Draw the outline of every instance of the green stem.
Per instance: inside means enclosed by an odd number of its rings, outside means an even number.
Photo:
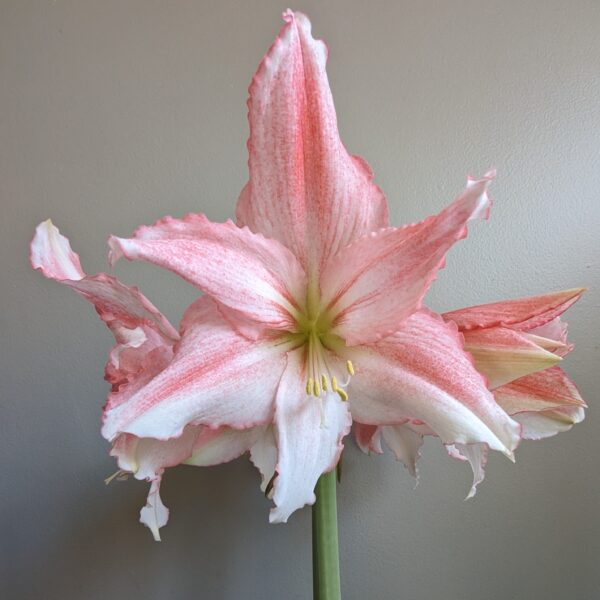
[[[336,486],[336,469],[319,477],[315,490],[317,500],[312,509],[313,575],[313,600],[341,600],[338,542],[337,521]]]

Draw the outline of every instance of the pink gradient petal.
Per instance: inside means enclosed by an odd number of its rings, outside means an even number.
[[[561,360],[561,357],[545,349],[532,341],[526,334],[503,327],[494,327],[489,329],[477,329],[464,332],[465,348],[473,357],[477,370],[487,378],[489,388],[494,389],[519,378],[552,366]]]
[[[569,430],[575,425],[583,421],[585,417],[585,413],[583,408],[579,406],[572,406],[553,410],[528,413],[520,413],[515,415],[515,419],[522,425],[522,438],[528,440],[541,440]]]
[[[480,328],[489,328],[499,326],[509,326],[514,329],[526,331],[542,326],[559,316],[580,298],[585,290],[584,288],[575,288],[554,293],[475,306],[445,313],[443,319],[455,322],[460,330],[470,330]]]
[[[167,217],[154,225],[139,228],[131,239],[123,239],[112,236],[109,240],[111,264],[123,255],[130,260],[139,259],[148,261],[173,271],[223,304],[242,313],[249,319],[276,329],[291,329],[294,323],[293,316],[305,299],[306,279],[303,269],[290,251],[276,241],[253,233],[247,228],[241,229],[230,221],[223,223],[212,223],[203,215],[189,215],[180,220]]]
[[[579,407],[586,407],[585,403],[581,397],[575,385],[561,368],[555,366],[545,370],[526,376],[494,390],[494,395],[499,405],[509,414],[514,415],[525,412],[538,412],[572,406]]]
[[[353,361],[355,374],[349,385],[350,402],[353,418],[360,423],[378,425],[395,425],[404,423],[409,419],[421,421],[447,444],[483,442],[511,457],[519,441],[519,426],[496,404],[481,375],[474,369],[470,357],[463,351],[462,338],[454,326],[445,324],[439,316],[427,310],[421,310],[404,321],[401,330],[372,346],[360,348],[347,348],[342,352]]]
[[[278,456],[276,468],[277,476],[274,482],[273,499],[275,505],[270,514],[270,522],[286,522],[292,513],[303,506],[315,502],[314,488],[321,474],[331,470],[336,466],[343,447],[342,441],[351,428],[351,418],[347,403],[341,401],[338,395],[334,393],[325,394],[319,399],[306,395],[306,375],[304,369],[303,350],[296,350],[288,355],[288,364],[281,380],[277,393],[275,416],[275,428],[278,451]]]
[[[327,48],[323,42],[312,38],[310,21],[304,14],[287,11],[284,15],[285,25],[259,67],[249,88],[249,181],[240,196],[236,212],[238,223],[287,245],[311,273],[318,270],[325,260],[352,241],[370,231],[387,226],[387,208],[384,194],[372,181],[372,172],[364,160],[349,155],[339,138],[335,111],[326,73]]]
[[[397,330],[403,320],[421,307],[423,298],[439,269],[443,267],[445,254],[454,243],[467,235],[467,221],[477,218],[487,218],[490,205],[487,188],[494,175],[491,171],[483,179],[469,181],[466,189],[453,203],[440,213],[421,222],[398,229],[390,228],[366,235],[345,248],[328,262],[322,274],[320,283],[323,302],[332,316],[335,332],[345,339],[348,345],[373,343]]]
[[[372,453],[379,454],[383,454],[383,450],[381,446],[381,428],[375,425],[366,425],[356,422],[354,424],[354,436],[357,444],[363,453],[368,454]]]
[[[179,436],[188,423],[205,424],[215,428],[226,425],[240,430],[269,422],[272,418],[275,392],[286,363],[285,348],[275,341],[254,342],[240,335],[221,316],[213,300],[203,296],[191,306],[182,321],[182,340],[177,346],[173,360],[170,365],[124,403],[106,413],[102,433],[109,441],[120,433],[131,433],[139,437],[166,439]]]

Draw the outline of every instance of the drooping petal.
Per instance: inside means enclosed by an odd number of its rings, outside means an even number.
[[[421,310],[405,320],[398,332],[369,347],[342,348],[337,351],[346,355],[354,364],[355,375],[350,382],[349,393],[353,418],[361,423],[377,425],[398,425],[411,418],[422,422],[446,443],[488,443],[491,448],[511,456],[519,441],[519,426],[496,404],[482,377],[474,368],[470,358],[463,350],[462,337],[452,325],[444,323],[441,317],[426,310]]]
[[[272,417],[275,392],[286,362],[285,347],[275,340],[255,342],[240,335],[221,316],[213,300],[205,296],[196,301],[188,310],[182,321],[182,339],[177,347],[171,364],[124,403],[106,413],[102,433],[109,441],[120,433],[131,433],[139,437],[166,439],[179,436],[187,424],[205,424],[214,428],[226,425],[238,429],[244,429],[269,422]]]
[[[267,487],[272,480],[274,475],[277,462],[277,446],[275,438],[273,426],[269,426],[253,445],[250,449],[250,457],[253,464],[259,471],[261,475],[261,491],[266,492]]]
[[[238,430],[227,427],[216,429],[205,428],[196,440],[190,457],[185,460],[185,464],[197,466],[211,466],[232,461],[250,450],[259,439],[264,436],[268,425],[264,425],[243,430]]]
[[[305,299],[306,281],[304,271],[292,253],[278,242],[253,233],[247,228],[240,228],[230,221],[223,223],[212,223],[203,215],[189,215],[181,220],[168,217],[151,226],[139,228],[131,239],[123,239],[112,236],[109,240],[111,264],[123,256],[130,260],[139,259],[148,261],[173,271],[223,304],[242,313],[248,318],[276,329],[291,329],[294,323],[294,316]]]
[[[584,408],[577,406],[573,406],[548,411],[525,413],[519,413],[514,417],[522,426],[522,438],[528,440],[537,440],[544,439],[569,430],[576,424],[584,420],[585,416]]]
[[[366,235],[342,250],[328,262],[321,276],[321,292],[324,306],[331,316],[335,330],[350,345],[372,343],[396,331],[403,320],[421,307],[423,297],[443,264],[446,253],[453,244],[466,236],[468,220],[488,217],[490,201],[486,190],[495,173],[490,172],[482,179],[469,181],[466,189],[453,203],[440,213],[421,222],[398,229],[390,228]]]
[[[498,403],[508,414],[513,415],[524,412],[537,412],[551,410],[569,406],[582,407],[586,406],[575,385],[561,368],[555,366],[519,379],[494,390],[494,395]]]
[[[465,499],[466,501],[476,495],[477,486],[485,479],[485,469],[488,458],[488,448],[486,444],[456,444],[446,446],[447,451],[451,457],[461,460],[468,461],[471,466],[473,473],[473,482],[469,492]]]
[[[503,327],[495,327],[488,329],[477,329],[464,332],[465,348],[473,357],[477,370],[487,377],[489,389],[494,389],[524,376],[550,367],[560,361],[561,357],[545,349],[520,332]]]
[[[554,293],[538,296],[492,303],[461,309],[443,314],[445,320],[455,322],[461,331],[500,326],[505,326],[525,331],[540,327],[559,316],[581,297],[585,288],[575,288]]]
[[[146,504],[140,511],[140,522],[147,526],[151,531],[155,541],[161,541],[159,529],[167,524],[169,515],[169,509],[164,505],[160,496],[160,488],[161,478],[159,477],[152,481]]]
[[[287,11],[284,15],[285,25],[259,67],[249,88],[249,181],[240,196],[236,212],[238,223],[287,245],[311,273],[318,269],[325,259],[355,239],[370,231],[387,226],[387,207],[383,193],[372,181],[372,172],[364,160],[349,155],[339,139],[335,111],[326,73],[327,48],[323,42],[312,38],[310,22],[304,14]]]
[[[343,402],[337,394],[331,392],[323,395],[318,399],[306,394],[306,373],[304,367],[303,349],[289,353],[287,367],[281,379],[277,393],[275,416],[275,428],[278,451],[278,456],[276,469],[277,476],[274,482],[273,499],[275,505],[270,514],[270,522],[286,522],[292,513],[306,504],[313,504],[315,500],[314,489],[318,479],[322,473],[332,470],[336,465],[343,447],[342,440],[351,429],[351,418],[347,403]]]
[[[395,426],[383,426],[381,429],[386,444],[393,453],[397,460],[404,464],[412,476],[418,479],[418,472],[417,463],[420,456],[420,449],[423,443],[423,436],[417,433],[405,425],[397,425]]]

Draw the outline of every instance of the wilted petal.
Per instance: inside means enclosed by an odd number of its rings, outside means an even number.
[[[460,460],[468,461],[471,466],[473,473],[473,484],[465,500],[467,500],[475,496],[477,487],[485,478],[485,469],[488,458],[488,448],[486,444],[455,444],[446,446],[449,455]]]
[[[455,322],[461,330],[467,330],[500,326],[510,326],[511,328],[525,331],[540,327],[559,316],[581,297],[585,290],[581,287],[544,295],[491,303],[448,312],[443,315],[444,319]]]
[[[343,447],[342,440],[351,429],[351,419],[347,404],[335,393],[323,394],[320,399],[306,394],[304,363],[302,350],[297,350],[289,354],[288,364],[281,380],[277,393],[275,416],[275,426],[278,454],[276,470],[277,476],[274,482],[273,495],[275,506],[271,511],[270,522],[286,522],[292,513],[306,504],[315,503],[314,488],[321,474],[331,470],[336,466]]]
[[[345,339],[348,345],[372,343],[396,331],[403,320],[421,307],[423,297],[443,264],[446,253],[453,244],[467,235],[467,221],[476,218],[487,218],[490,202],[486,189],[495,174],[489,173],[482,179],[469,181],[466,190],[449,206],[439,214],[416,224],[397,229],[390,228],[366,235],[342,250],[328,262],[321,276],[321,290],[323,302],[331,316],[336,333]]]
[[[189,215],[181,220],[168,217],[151,226],[139,228],[131,239],[123,239],[112,236],[109,240],[111,264],[123,255],[130,260],[139,259],[148,261],[173,271],[223,304],[242,313],[248,318],[276,329],[289,329],[293,327],[295,315],[305,298],[306,280],[304,271],[292,253],[278,242],[253,233],[247,228],[240,228],[230,221],[223,223],[212,223],[203,215]]]
[[[139,437],[166,439],[179,436],[187,423],[206,424],[214,428],[226,425],[240,430],[269,422],[272,417],[275,392],[286,362],[285,347],[272,340],[255,342],[240,335],[221,316],[214,302],[208,297],[202,297],[192,305],[182,320],[182,340],[177,346],[174,358],[170,365],[124,403],[106,413],[102,433],[109,441],[121,432],[131,433]]]
[[[420,449],[423,443],[423,436],[415,432],[405,425],[399,425],[395,426],[385,426],[381,428],[385,442],[395,456],[397,460],[402,462],[406,467],[412,476],[418,479],[418,472],[417,463],[420,456]]]
[[[447,444],[486,442],[493,449],[501,451],[510,457],[519,441],[519,427],[495,402],[482,377],[474,368],[469,357],[462,349],[462,338],[454,326],[444,323],[440,317],[422,309],[406,320],[398,332],[370,347],[348,348],[342,351],[353,361],[355,373],[349,388],[350,401],[353,418],[361,423],[388,425],[404,424],[409,418],[422,422]]]
[[[362,159],[350,156],[339,139],[335,111],[326,73],[327,48],[323,42],[312,39],[310,21],[303,14],[287,11],[284,15],[285,24],[275,42],[261,63],[249,89],[249,180],[240,197],[236,211],[238,223],[287,245],[310,271],[318,269],[325,259],[361,235],[387,225],[387,207],[383,193],[372,181],[371,170]]]
[[[159,529],[167,524],[169,515],[169,509],[164,505],[160,496],[160,488],[161,478],[159,477],[152,481],[146,504],[140,511],[140,522],[147,526],[152,532],[155,541],[161,541]]]
[[[494,327],[489,329],[477,329],[464,332],[465,348],[473,357],[477,370],[487,377],[489,389],[494,389],[524,376],[550,367],[560,361],[561,357],[545,349],[533,341],[525,334],[503,327]]]

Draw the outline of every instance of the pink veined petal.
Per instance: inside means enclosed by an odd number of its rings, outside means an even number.
[[[227,427],[216,429],[204,428],[202,432],[196,439],[191,455],[185,460],[185,464],[196,466],[211,466],[232,461],[250,450],[259,439],[265,435],[268,425],[264,425],[242,430],[238,430]]]
[[[446,446],[448,452],[451,457],[461,460],[468,461],[471,466],[473,473],[473,482],[470,490],[465,499],[465,501],[475,496],[477,490],[477,486],[485,479],[485,468],[487,464],[488,456],[488,446],[485,444],[455,444]]]
[[[205,296],[196,301],[188,310],[182,321],[182,339],[169,366],[122,404],[106,412],[102,432],[105,438],[111,440],[120,433],[131,433],[139,437],[166,439],[179,436],[187,424],[205,424],[214,428],[226,425],[238,429],[244,429],[269,422],[272,418],[275,392],[286,362],[286,347],[273,340],[255,342],[240,335],[222,318],[213,300]]]
[[[383,193],[372,181],[372,172],[364,160],[349,155],[339,138],[335,111],[326,73],[327,48],[324,43],[312,37],[310,22],[304,14],[287,11],[283,16],[286,23],[256,72],[249,89],[249,181],[240,196],[236,212],[238,223],[287,245],[311,274],[315,272],[327,258],[359,236],[388,225],[387,206]]]
[[[321,474],[331,470],[336,466],[343,447],[342,440],[351,429],[351,418],[347,403],[341,401],[338,395],[332,392],[325,394],[319,399],[306,394],[306,374],[304,368],[304,350],[290,352],[286,369],[281,379],[277,393],[275,416],[275,428],[278,451],[278,456],[273,491],[273,500],[275,505],[270,514],[270,522],[286,522],[292,513],[303,506],[315,502],[314,488]]]
[[[322,301],[335,326],[335,332],[345,339],[348,345],[367,344],[372,343],[396,331],[403,320],[421,307],[423,298],[434,279],[438,270],[443,267],[445,254],[454,243],[467,235],[467,221],[477,218],[487,218],[490,205],[487,188],[494,175],[491,171],[482,179],[469,181],[466,189],[453,203],[440,213],[421,222],[398,229],[390,228],[366,235],[342,250],[327,263],[320,280]]]
[[[491,303],[444,313],[444,320],[456,322],[460,330],[468,330],[501,326],[505,326],[525,331],[540,327],[559,316],[581,297],[585,289],[580,287],[549,294],[519,299]]]
[[[147,526],[151,531],[155,541],[161,541],[159,529],[167,524],[169,515],[169,509],[164,505],[160,496],[160,489],[161,477],[158,477],[152,481],[146,504],[140,511],[140,522]]]
[[[49,218],[37,226],[35,235],[30,246],[30,261],[34,269],[40,270],[45,277],[59,281],[68,280],[79,280],[86,276],[81,266],[79,256],[73,251],[67,238],[62,235]]]
[[[355,374],[350,383],[349,392],[351,409],[354,420],[367,424],[380,425],[404,424],[408,419],[421,421],[446,444],[459,443],[488,443],[491,448],[502,452],[511,458],[520,438],[518,425],[496,404],[482,377],[474,368],[470,358],[462,349],[462,337],[453,325],[445,324],[440,316],[426,310],[421,310],[405,320],[400,330],[393,335],[369,347],[342,348],[343,355],[353,361]]]
[[[584,420],[585,416],[584,408],[577,406],[571,406],[548,411],[525,413],[519,413],[514,417],[522,426],[522,438],[528,440],[537,440],[544,439],[569,430],[576,424]]]
[[[569,406],[582,407],[587,407],[575,385],[561,368],[555,366],[545,370],[526,376],[494,390],[494,395],[498,403],[508,414],[513,415],[525,412],[538,412],[551,410]]]
[[[421,455],[420,450],[423,443],[423,436],[417,433],[405,425],[397,425],[395,426],[384,426],[381,428],[386,445],[390,448],[397,460],[403,463],[413,477],[418,480],[418,469],[417,462]]]
[[[247,228],[240,228],[230,221],[223,223],[212,223],[203,215],[189,215],[180,220],[167,217],[154,225],[141,227],[135,233],[133,238],[123,239],[112,236],[109,240],[111,265],[123,255],[129,260],[142,259],[171,270],[225,305],[244,314],[249,319],[276,329],[291,329],[294,324],[294,317],[304,302],[306,291],[306,279],[304,271],[292,253],[278,242],[253,233]]]
[[[476,369],[487,378],[489,388],[494,389],[519,378],[554,365],[561,360],[560,356],[546,350],[532,341],[525,335],[517,331],[503,327],[495,327],[488,329],[477,329],[464,332],[465,348],[472,355]]]

